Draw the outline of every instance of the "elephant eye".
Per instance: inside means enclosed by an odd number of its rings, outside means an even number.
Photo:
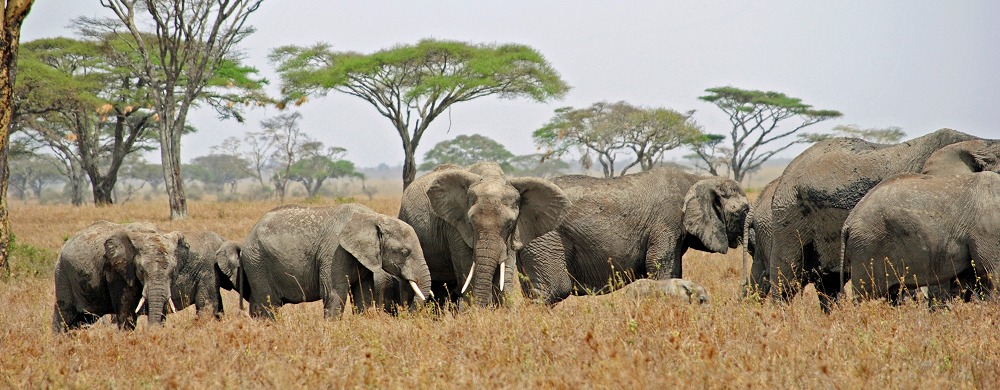
[[[409,256],[411,252],[408,248],[403,248],[402,253],[403,256]]]
[[[163,270],[167,269],[167,265],[164,261],[164,263],[161,263],[161,269],[165,269]]]

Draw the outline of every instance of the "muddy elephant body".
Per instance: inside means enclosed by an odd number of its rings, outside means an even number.
[[[525,245],[518,255],[518,268],[527,278],[521,282],[523,290],[530,299],[541,303],[554,304],[572,294],[601,294],[645,277],[660,280],[682,277],[681,256],[690,248],[711,252],[726,253],[729,248],[735,248],[740,240],[748,206],[747,197],[733,180],[714,177],[702,177],[670,169],[656,169],[613,179],[602,179],[574,176],[553,179],[570,197],[572,204],[558,227]]]
[[[813,283],[821,299],[821,305],[825,310],[840,291],[839,280],[840,236],[842,226],[850,211],[865,194],[883,180],[898,174],[920,172],[928,158],[939,149],[952,144],[976,138],[951,129],[944,129],[896,145],[883,145],[850,138],[836,138],[818,142],[798,156],[788,165],[774,187],[771,205],[771,227],[770,242],[756,242],[757,247],[768,247],[766,263],[770,295],[782,299],[787,299],[797,294],[806,284]],[[757,262],[766,260],[754,258],[754,267],[766,266]]]
[[[361,205],[348,204],[328,207],[283,206],[270,211],[260,218],[242,245],[226,244],[219,252],[219,266],[234,286],[245,280],[243,295],[248,301],[251,316],[273,318],[274,310],[285,304],[322,300],[324,304],[324,317],[335,318],[341,315],[349,294],[359,310],[384,302],[386,291],[396,278],[413,290],[413,294],[423,299],[430,294],[430,277],[416,236],[411,227],[396,219],[379,214]]]
[[[432,172],[418,178],[404,191],[399,218],[412,226],[418,236],[430,271],[435,293],[440,299],[449,299],[456,302],[469,301],[475,296],[475,303],[485,306],[502,303],[505,292],[511,289],[516,268],[514,252],[524,243],[556,227],[569,202],[562,190],[547,180],[531,177],[508,178],[496,163],[476,163],[467,168],[450,165],[440,166]]]
[[[218,234],[208,231],[191,232],[187,231],[182,233],[189,248],[187,258],[179,260],[177,275],[172,284],[171,294],[173,303],[179,311],[191,305],[195,305],[198,315],[220,318],[224,311],[220,289],[229,290],[234,290],[234,286],[221,271],[217,264],[216,254],[226,240]]]
[[[842,263],[843,279],[850,278],[855,297],[861,299],[883,298],[898,301],[900,294],[925,286],[931,291],[950,292],[956,288],[989,292],[1000,273],[1000,175],[991,171],[956,175],[941,175],[907,174],[888,179],[868,193],[851,212],[842,229],[843,256]]]
[[[175,232],[163,234],[156,231],[154,226],[147,224],[121,225],[106,221],[97,221],[70,237],[63,246],[55,267],[55,303],[52,325],[53,331],[58,333],[94,322],[105,314],[111,314],[115,323],[121,328],[133,329],[136,323],[137,313],[146,310],[151,325],[161,324],[171,303],[171,286],[177,275],[179,259],[187,257],[188,246],[182,234]]]
[[[742,293],[745,298],[767,296],[770,288],[768,268],[770,263],[769,259],[770,245],[761,245],[772,241],[772,219],[771,204],[777,179],[770,182],[761,190],[756,199],[752,204],[746,218],[744,227],[743,254],[743,289]],[[752,261],[748,262],[747,255],[751,256]]]

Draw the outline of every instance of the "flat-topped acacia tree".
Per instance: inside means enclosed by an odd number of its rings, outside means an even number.
[[[286,102],[302,103],[309,96],[324,95],[332,90],[360,98],[375,107],[378,113],[390,121],[399,135],[404,149],[403,185],[405,189],[414,179],[416,174],[415,155],[420,141],[429,124],[453,104],[487,96],[512,99],[522,97],[541,102],[563,97],[570,88],[539,52],[528,46],[517,44],[472,44],[463,42],[426,39],[412,45],[399,45],[369,54],[332,51],[328,44],[320,43],[309,47],[285,46],[274,49],[270,55],[271,61],[276,64],[282,81],[282,93]]]

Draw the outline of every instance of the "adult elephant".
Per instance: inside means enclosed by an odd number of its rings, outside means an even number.
[[[504,290],[512,287],[515,268],[515,257],[513,253],[525,243],[554,228],[570,203],[562,190],[547,180],[531,177],[508,178],[497,163],[485,162],[463,168],[453,165],[444,165],[417,179],[404,191],[399,218],[412,226],[419,238],[430,271],[435,293],[443,299],[471,299],[467,291],[470,285],[477,304],[484,306],[502,303]]]
[[[772,232],[770,242],[758,242],[757,246],[769,246],[766,263],[770,295],[781,299],[787,299],[795,295],[807,284],[814,283],[821,300],[821,305],[826,311],[839,292],[840,231],[849,212],[866,193],[884,179],[898,174],[919,172],[932,153],[945,146],[977,138],[951,129],[942,130],[895,145],[876,144],[853,138],[836,138],[818,142],[799,155],[788,165],[775,185],[771,205],[771,218]],[[755,263],[766,261],[754,258],[754,266],[762,266]]]
[[[528,280],[522,282],[523,291],[531,300],[553,305],[572,294],[584,295],[605,293],[643,277],[662,280],[682,277],[682,256],[688,248],[717,253],[725,253],[739,244],[749,206],[746,195],[736,182],[727,178],[697,176],[676,170],[662,168],[612,179],[600,179],[581,176],[571,176],[552,179],[570,196],[572,204],[558,227],[527,244],[518,254],[518,267]]]
[[[285,304],[323,300],[325,318],[332,318],[341,316],[349,293],[359,311],[384,301],[384,294],[392,277],[402,281],[422,300],[431,294],[431,281],[417,237],[412,228],[401,221],[375,212],[359,203],[325,207],[309,207],[298,205],[287,205],[276,208],[263,215],[253,228],[243,244],[227,243],[218,251],[218,265],[234,286],[244,285],[241,295],[248,299],[251,316],[273,318],[275,309]]]
[[[851,278],[855,299],[887,298],[895,303],[902,294],[927,285],[931,292],[947,292],[931,298],[950,298],[957,288],[968,291],[992,292],[1000,266],[1000,175],[992,171],[952,175],[905,174],[884,181],[869,192],[850,213],[842,229],[842,248],[841,279]]]
[[[747,298],[768,296],[770,286],[768,270],[770,245],[760,245],[771,241],[772,233],[772,220],[771,204],[777,179],[768,183],[760,192],[750,208],[745,221],[743,247],[743,296]],[[747,270],[748,264],[747,253],[753,260],[749,265],[749,273]]]
[[[52,324],[53,331],[58,333],[94,322],[104,314],[112,314],[114,322],[122,329],[134,329],[138,313],[145,307],[151,326],[161,325],[168,308],[175,310],[171,297],[171,284],[177,278],[179,260],[187,257],[189,246],[180,232],[161,234],[152,225],[139,223],[126,226],[106,221],[98,221],[69,237],[63,247],[55,266],[55,303]]]

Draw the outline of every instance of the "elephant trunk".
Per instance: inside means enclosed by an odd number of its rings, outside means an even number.
[[[475,267],[473,277],[473,290],[476,301],[481,307],[489,306],[492,302],[494,279],[499,268],[505,266],[502,262],[506,259],[506,247],[503,240],[498,236],[492,237],[487,236],[477,241],[475,252]],[[505,281],[500,281],[501,286]]]
[[[433,297],[431,290],[431,279],[429,270],[423,258],[415,258],[408,261],[402,270],[402,276],[408,283],[410,287],[417,296],[423,300],[429,299]]]
[[[157,287],[151,287],[146,289],[146,293],[145,295],[148,309],[147,313],[148,317],[148,322],[150,326],[157,326],[162,325],[165,315],[166,315],[167,305],[170,298],[169,293],[169,288]]]

